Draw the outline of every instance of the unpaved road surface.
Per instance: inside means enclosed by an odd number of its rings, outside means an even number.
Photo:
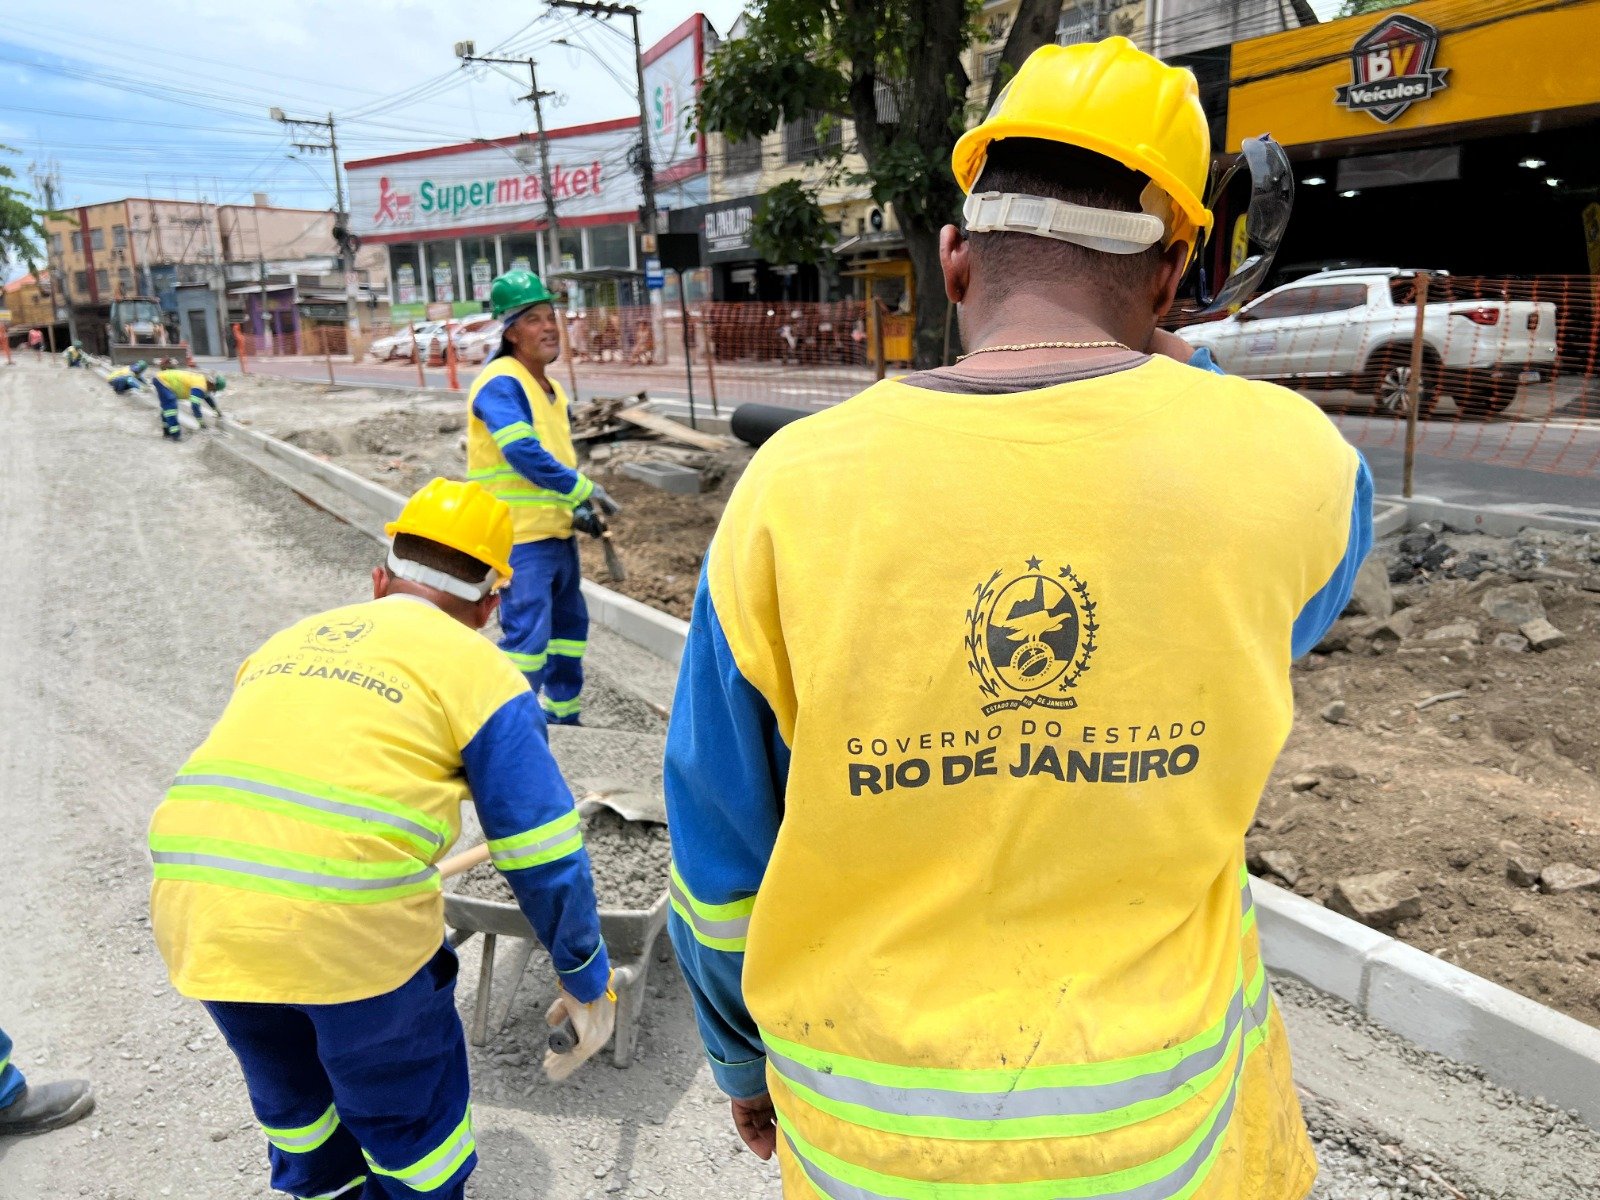
[[[202,437],[163,444],[153,411],[115,397],[90,374],[24,367],[0,370],[0,407],[13,431],[0,448],[0,544],[6,548],[7,585],[0,593],[0,801],[10,853],[0,892],[9,931],[0,978],[0,1020],[17,1041],[16,1062],[38,1080],[80,1073],[94,1078],[100,1106],[89,1120],[42,1138],[0,1141],[0,1198],[26,1200],[268,1197],[263,1149],[234,1063],[199,1007],[172,992],[149,935],[144,827],[172,774],[222,710],[237,663],[270,633],[309,611],[361,597],[377,550],[368,539],[269,485]],[[538,1071],[542,1009],[554,985],[536,956],[507,1029],[471,1056],[481,1165],[469,1191],[478,1200],[609,1200],[609,1196],[776,1200],[775,1173],[741,1149],[703,1065],[684,986],[669,958],[654,965],[636,1065],[624,1072],[597,1062],[564,1087],[546,1084]],[[1568,1117],[1490,1086],[1469,1071],[1416,1052],[1310,991],[1286,982],[1281,997],[1324,1166],[1318,1200],[1580,1200],[1600,1194],[1600,1138]],[[592,639],[595,675],[667,701],[671,670],[598,630]],[[463,949],[459,1008],[470,1015],[479,960],[477,939]],[[613,698],[599,710],[625,715],[638,708]]]

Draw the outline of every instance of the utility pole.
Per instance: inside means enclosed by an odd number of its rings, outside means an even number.
[[[546,276],[555,273],[560,268],[559,228],[555,199],[552,188],[549,158],[549,142],[542,115],[542,99],[557,95],[553,92],[540,90],[537,81],[535,60],[531,57],[524,61],[530,77],[530,93],[522,99],[532,102],[539,139],[538,145],[540,160],[541,188],[546,214]],[[474,41],[457,42],[454,51],[463,64],[476,63],[521,66],[524,60],[476,55]]]
[[[47,233],[46,242],[46,256],[53,282],[51,301],[53,310],[59,304],[66,308],[69,340],[75,342],[78,338],[74,308],[68,284],[68,273],[63,266],[57,266],[57,257]],[[35,176],[35,184],[43,194],[47,213],[57,213],[57,188],[56,165],[52,163],[48,172]],[[52,311],[52,340],[56,314]]]
[[[336,202],[334,237],[338,247],[341,272],[344,277],[347,311],[347,352],[355,354],[355,336],[360,328],[357,312],[358,297],[355,278],[357,241],[349,232],[349,217],[346,211],[334,114],[330,111],[325,120],[288,117],[281,108],[274,107],[269,110],[269,116],[308,140],[293,142],[297,149],[313,152],[326,150],[331,153]],[[301,133],[305,128],[326,130],[326,141]]]
[[[550,8],[582,12],[594,17],[629,16],[631,21],[634,46],[641,140],[638,159],[643,197],[641,220],[644,236],[644,249],[647,256],[657,253],[657,210],[654,171],[651,153],[647,101],[644,79],[643,51],[639,28],[640,9],[633,5],[598,2],[594,0],[548,0]]]

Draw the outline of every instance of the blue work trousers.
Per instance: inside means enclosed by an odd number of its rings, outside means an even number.
[[[499,613],[503,634],[500,646],[526,676],[549,722],[555,724],[580,724],[583,663],[589,623],[586,604],[581,592],[581,570],[575,537],[543,539],[514,545],[511,556],[512,580],[503,591]]]
[[[129,376],[122,376],[109,381],[114,390],[119,394],[138,389],[141,385],[136,378]]]
[[[457,960],[452,950],[443,948],[399,989],[366,1000],[324,1005],[206,1002],[207,1009],[241,1063],[253,1108],[268,1140],[272,1187],[303,1200],[411,1200],[460,1200],[477,1159],[471,1123],[467,1050],[454,999]]]
[[[181,438],[182,434],[178,419],[181,402],[180,398],[157,378],[153,383],[160,405],[161,419],[165,436],[175,439]],[[187,398],[192,410],[192,414],[197,423],[203,426],[203,410],[200,398],[192,395]],[[221,416],[215,403],[207,397],[206,402]]]
[[[11,1062],[13,1043],[4,1030],[0,1028],[0,1109],[8,1106],[20,1096],[25,1087],[25,1080],[22,1074]]]

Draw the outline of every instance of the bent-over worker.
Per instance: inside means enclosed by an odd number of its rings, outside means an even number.
[[[666,783],[673,856],[671,928],[712,1064],[742,1137],[761,1156],[779,1153],[785,1196],[839,1198],[986,1196],[1301,1200],[1317,1171],[1260,954],[1242,841],[1292,716],[1289,668],[1341,611],[1370,540],[1371,481],[1359,457],[1316,406],[1287,390],[1187,365],[1187,347],[1157,328],[1212,217],[1202,197],[1212,156],[1195,78],[1115,39],[1036,51],[952,156],[967,223],[941,231],[941,270],[969,352],[957,367],[915,372],[782,428],[756,455],[731,496],[700,581],[667,742]],[[955,463],[980,471],[987,487],[964,486]]]
[[[560,332],[551,294],[536,274],[513,270],[495,279],[491,289],[492,314],[503,321],[502,341],[493,359],[475,378],[468,395],[468,475],[510,505],[514,520],[513,581],[505,590],[500,613],[503,649],[527,678],[551,724],[580,724],[584,653],[587,645],[588,611],[581,590],[582,574],[573,529],[596,535],[601,530],[594,512],[613,515],[618,507],[603,488],[578,469],[564,389],[546,373],[560,355]]]
[[[149,365],[141,359],[128,366],[120,367],[113,370],[106,376],[106,381],[119,395],[143,387],[144,373]]]
[[[544,1061],[552,1078],[565,1078],[610,1037],[615,1005],[578,812],[545,742],[537,705],[523,677],[479,630],[492,615],[510,571],[511,516],[505,505],[474,484],[436,479],[416,493],[388,529],[393,545],[372,577],[374,599],[312,616],[271,637],[239,670],[232,699],[209,736],[183,767],[151,821],[153,931],[178,991],[203,1003],[240,1061],[255,1112],[269,1143],[273,1187],[304,1199],[334,1197],[459,1199],[476,1161],[464,1037],[454,1004],[457,957],[445,943],[438,862],[459,836],[461,803],[474,800],[490,853],[553,961],[562,987],[549,1020],[572,1020],[579,1044]]]
[[[158,371],[153,380],[159,403],[164,435],[171,440],[181,440],[182,432],[178,418],[180,401],[189,400],[194,420],[203,428],[204,420],[201,401],[205,402],[220,419],[221,413],[214,397],[227,386],[225,379],[219,375],[209,375],[186,369],[170,368]]]

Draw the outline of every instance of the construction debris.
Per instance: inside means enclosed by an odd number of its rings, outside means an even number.
[[[1544,893],[1555,895],[1579,891],[1600,891],[1600,872],[1571,863],[1562,862],[1548,865],[1539,873],[1539,886]]]
[[[1567,636],[1543,616],[1526,622],[1519,626],[1519,633],[1535,651],[1544,651],[1565,644]]]
[[[1374,928],[1385,928],[1405,919],[1420,916],[1422,910],[1421,895],[1400,870],[1392,870],[1367,875],[1343,878],[1336,882],[1327,902],[1328,908]]]

